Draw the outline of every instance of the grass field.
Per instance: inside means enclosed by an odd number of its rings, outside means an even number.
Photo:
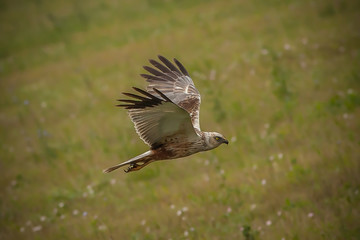
[[[117,1],[19,1],[0,2],[0,174],[0,239],[276,239],[280,240],[325,239],[360,239],[360,2],[349,0],[190,1],[159,0]],[[132,86],[145,87],[145,82],[139,75],[148,58],[156,58],[157,54],[179,59],[187,68],[202,96],[200,119],[202,130],[222,132],[230,141],[229,145],[179,160],[153,163],[139,172],[125,174],[123,170],[103,175],[103,169],[144,152],[148,148],[137,136],[125,110],[116,108],[116,99]]]

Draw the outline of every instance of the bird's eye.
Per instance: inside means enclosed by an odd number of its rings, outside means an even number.
[[[221,137],[215,137],[215,139],[217,142],[220,138]]]

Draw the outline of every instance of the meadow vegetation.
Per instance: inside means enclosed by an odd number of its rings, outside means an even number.
[[[360,2],[351,0],[298,0],[238,1],[112,0],[64,1],[21,0],[0,2],[0,174],[0,239],[275,239],[282,240],[319,239],[360,239],[360,30]],[[202,95],[200,118],[202,130],[222,132],[230,141],[229,145],[179,160],[153,163],[140,171],[126,174],[122,170],[103,175],[103,169],[144,152],[148,148],[137,136],[125,110],[116,108],[116,99],[133,86],[145,88],[145,82],[139,75],[148,58],[155,58],[158,54],[179,59],[186,67]]]

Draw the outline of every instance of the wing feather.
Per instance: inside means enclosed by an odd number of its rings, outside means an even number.
[[[186,69],[185,68],[178,60],[174,58],[174,61],[179,68],[183,74],[190,77],[190,76]]]
[[[170,71],[169,69],[158,62],[156,60],[150,59],[149,62],[154,66],[163,72],[163,73],[170,72]]]
[[[129,96],[137,100],[129,99],[120,99],[118,100],[127,104],[119,104],[118,106],[127,108],[130,117],[135,126],[136,131],[142,140],[151,147],[155,147],[161,145],[167,137],[174,135],[180,136],[188,139],[198,137],[193,126],[189,115],[187,111],[180,107],[158,89],[153,89],[157,96],[156,96],[138,88],[134,88],[139,94],[139,95],[128,93],[123,93],[127,96]]]
[[[201,99],[200,93],[196,88],[193,82],[184,66],[176,59],[174,59],[176,66],[174,64],[164,57],[159,55],[158,58],[162,63],[152,59],[148,61],[157,69],[147,66],[143,68],[151,74],[141,74],[141,76],[145,78],[149,84],[148,83],[147,90],[148,92],[157,96],[161,96],[153,89],[156,89],[160,91],[164,94],[174,103],[183,109],[187,111],[190,115],[192,123],[197,132],[200,132],[199,115]]]
[[[169,60],[164,57],[160,55],[158,57],[169,69],[173,72],[178,72],[180,75],[181,73]]]
[[[147,66],[143,66],[143,68],[152,74],[156,76],[161,76],[162,74],[162,73],[155,69],[151,67]]]

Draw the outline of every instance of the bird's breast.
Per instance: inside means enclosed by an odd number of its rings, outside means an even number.
[[[174,138],[170,138],[167,142],[166,140],[162,146],[158,148],[153,150],[155,154],[156,160],[172,159],[184,157],[191,155],[200,151],[203,151],[203,144],[199,142],[201,141],[179,141],[179,139]]]

